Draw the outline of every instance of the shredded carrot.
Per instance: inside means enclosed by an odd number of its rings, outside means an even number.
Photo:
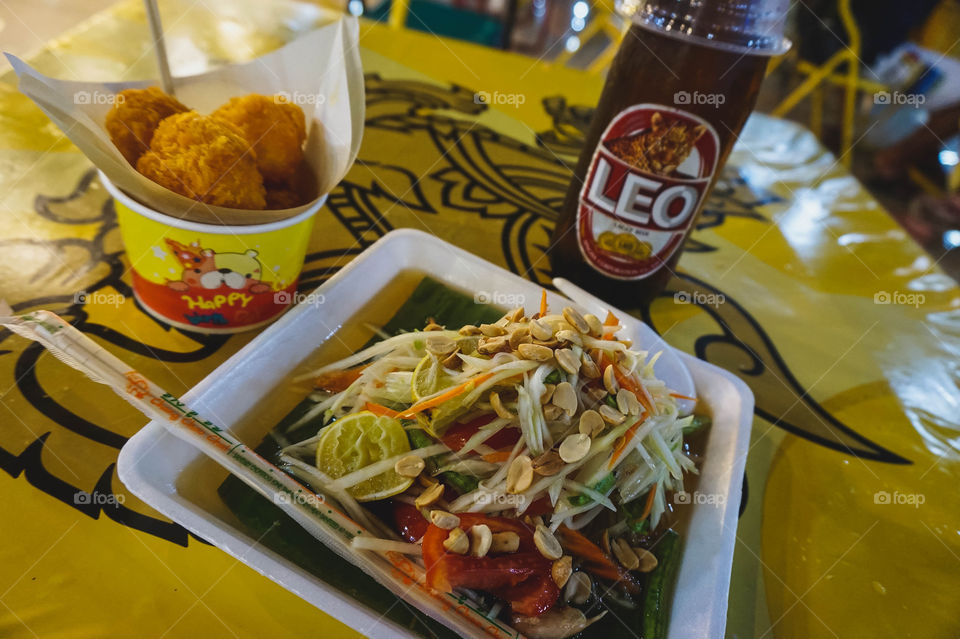
[[[650,514],[652,510],[653,505],[658,486],[658,484],[654,484],[648,494],[644,510],[639,520],[645,520]]]
[[[674,398],[687,400],[696,401],[696,397],[691,397],[677,393],[672,392],[668,394]]]
[[[493,376],[493,373],[487,373],[477,376],[451,388],[438,396],[416,403],[404,411],[398,413],[397,417],[405,419],[409,418],[425,410],[432,408],[472,389]]]
[[[608,467],[613,468],[619,458],[639,426],[640,422],[639,421],[630,427],[619,440],[612,454]]]
[[[540,317],[544,317],[547,313],[548,308],[547,301],[547,291],[543,288],[542,291],[540,303],[540,307],[539,311]]]
[[[608,311],[605,319],[603,323],[603,326],[607,327],[619,325],[619,320],[612,312]],[[601,339],[608,340],[613,340],[614,338],[612,333],[604,333]]]
[[[634,436],[639,427],[647,417],[648,413],[644,412],[639,417],[637,422],[629,428],[620,439],[613,452],[609,463],[608,468],[613,468],[619,458],[623,453]]]
[[[622,374],[618,367],[614,365],[614,375],[619,386],[633,393],[648,414],[651,415],[655,414],[654,407],[649,400],[646,394],[640,387],[639,383],[631,377]],[[606,370],[606,367],[613,364],[612,360],[606,354],[602,355],[598,364],[601,371]]]
[[[621,386],[627,388],[633,392],[642,406],[648,414],[652,415],[656,412],[646,393],[631,379],[620,374],[616,374],[616,377]],[[619,372],[615,370],[615,374]]]
[[[399,412],[382,405],[368,401],[365,405],[366,410],[380,416],[385,416],[393,418],[398,418]]]
[[[512,453],[512,450],[502,450],[500,451],[496,451],[482,456],[482,460],[492,463],[503,463],[507,461]]]
[[[557,537],[564,549],[570,554],[581,558],[586,568],[593,574],[599,577],[619,583],[631,593],[637,595],[640,591],[639,585],[631,573],[620,566],[599,547],[588,539],[581,533],[562,525],[557,529]]]

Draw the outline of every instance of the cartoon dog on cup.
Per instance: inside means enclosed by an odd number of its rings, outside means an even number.
[[[210,249],[202,249],[196,241],[188,246],[166,237],[167,246],[183,267],[180,280],[168,281],[167,286],[176,291],[184,292],[193,289],[215,290],[223,287],[234,290],[243,290],[252,293],[262,293],[272,290],[269,285],[261,281],[262,269],[255,250],[249,249],[244,253],[217,253]]]

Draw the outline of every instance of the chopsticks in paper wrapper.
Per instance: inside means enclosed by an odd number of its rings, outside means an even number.
[[[372,536],[368,529],[355,520],[367,517],[362,511],[352,518],[340,511],[339,507],[301,484],[252,450],[226,430],[214,424],[94,342],[54,313],[42,310],[12,317],[10,307],[0,300],[0,325],[26,338],[39,342],[59,359],[97,382],[107,385],[147,416],[164,425],[171,433],[193,445],[259,493],[270,499],[314,537],[362,569],[394,593],[467,637],[481,638],[494,637],[502,639],[521,637],[516,631],[489,617],[468,599],[449,593],[441,593],[426,586],[424,569],[416,561],[395,551],[375,552],[358,548],[350,542],[357,537]]]
[[[277,50],[246,63],[229,65],[198,75],[172,78],[178,99],[193,110],[208,114],[231,98],[253,93],[284,96],[304,110],[307,126],[307,136],[304,153],[316,181],[318,197],[300,207],[282,210],[244,210],[208,205],[170,191],[140,174],[124,158],[112,142],[104,124],[115,94],[124,89],[157,86],[158,80],[110,83],[65,81],[44,76],[14,55],[6,54],[19,79],[19,87],[115,185],[149,207],[175,217],[208,224],[246,225],[266,223],[294,216],[304,211],[336,185],[348,171],[358,152],[363,131],[365,106],[363,74],[358,47],[358,23],[355,17],[342,17],[336,21],[306,34]]]

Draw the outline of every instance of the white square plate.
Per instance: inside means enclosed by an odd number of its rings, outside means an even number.
[[[315,291],[324,304],[299,304],[182,397],[191,407],[228,428],[248,445],[257,446],[274,424],[242,419],[310,355],[311,351],[327,340],[403,270],[415,270],[462,291],[502,292],[539,302],[540,287],[433,236],[417,231],[391,231]],[[748,387],[732,374],[680,352],[692,376],[698,398],[713,417],[697,491],[713,498],[693,503],[672,608],[669,637],[718,639],[724,636],[727,601],[744,466],[752,421],[753,397]],[[241,529],[216,492],[225,471],[194,448],[169,433],[164,426],[153,421],[132,437],[119,454],[118,475],[128,489],[152,507],[327,613],[370,637],[407,637],[409,632],[279,555],[259,545]],[[632,317],[621,314],[622,325],[642,340],[651,330]],[[564,297],[550,293],[547,300],[554,309],[571,304]],[[182,480],[189,468],[189,481]]]

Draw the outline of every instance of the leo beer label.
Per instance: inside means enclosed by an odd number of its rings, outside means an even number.
[[[641,104],[627,108],[614,117],[603,134],[592,159],[579,199],[576,227],[579,247],[586,261],[598,271],[609,277],[624,280],[638,280],[650,276],[663,266],[680,246],[700,207],[717,166],[719,142],[716,132],[708,122],[688,112],[656,104]]]

